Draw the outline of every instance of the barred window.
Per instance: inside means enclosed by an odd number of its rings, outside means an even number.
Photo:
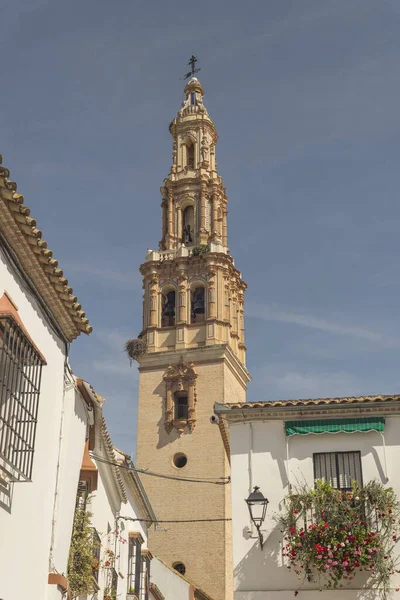
[[[12,481],[30,481],[32,473],[41,378],[41,372],[44,361],[37,350],[19,325],[9,316],[0,316],[0,468]]]
[[[128,560],[128,593],[135,594],[139,596],[140,591],[141,575],[141,537],[137,536],[137,537],[129,537]]]
[[[96,529],[92,526],[92,535],[94,547],[93,550],[93,555],[94,563],[92,569],[92,574],[97,584],[98,584],[99,580],[100,555],[101,553],[101,539]]]
[[[150,582],[150,559],[147,554],[142,556],[142,562],[141,579],[140,600],[149,600]]]
[[[352,451],[350,452],[341,452],[317,453],[313,455],[314,463],[314,480],[320,479],[331,484],[331,486],[342,491],[351,491],[353,480],[362,486],[362,476],[361,453],[358,451]]]

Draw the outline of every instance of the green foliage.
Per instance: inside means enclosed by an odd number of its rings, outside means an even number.
[[[73,529],[68,564],[68,578],[73,598],[89,595],[95,593],[95,587],[92,575],[93,569],[99,566],[95,557],[95,552],[98,547],[98,542],[95,541],[91,525],[91,513],[87,511],[84,502],[79,501],[75,510]]]
[[[210,250],[210,246],[207,244],[200,244],[200,245],[193,247],[191,252],[191,256],[199,256],[203,254],[208,253]]]
[[[296,490],[285,499],[285,508],[278,520],[284,535],[283,554],[286,558],[289,569],[293,569],[297,575],[310,581],[317,577],[322,588],[329,589],[342,587],[344,582],[352,580],[358,572],[367,572],[368,587],[377,587],[382,598],[387,598],[390,592],[390,577],[396,570],[396,558],[393,550],[399,535],[400,504],[392,488],[384,488],[380,483],[373,481],[362,488],[355,483],[352,492],[343,493],[331,487],[329,483],[318,481],[314,490],[305,485]]]

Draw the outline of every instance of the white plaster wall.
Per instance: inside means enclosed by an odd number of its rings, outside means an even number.
[[[63,397],[63,379],[65,352],[64,344],[49,327],[46,318],[29,292],[24,289],[5,262],[0,251],[0,297],[6,290],[19,308],[19,314],[33,340],[47,360],[47,366],[43,367],[36,436],[32,481],[28,483],[14,483],[12,505],[9,513],[0,505],[0,597],[4,600],[25,600],[28,588],[30,597],[45,599],[48,589],[49,555],[53,504],[60,425]]]
[[[231,444],[232,486],[233,556],[235,600],[285,600],[293,595],[294,590],[298,590],[300,585],[294,573],[289,572],[281,557],[281,544],[282,536],[274,517],[279,515],[282,500],[288,492],[288,475],[286,461],[286,439],[283,420],[235,424],[230,427]],[[292,436],[289,441],[289,475],[291,484],[295,486],[297,481],[306,481],[313,486],[313,453],[335,451],[361,451],[362,466],[364,483],[374,479],[386,484],[384,454],[381,434],[373,432],[367,433],[310,435],[306,436]],[[247,531],[250,525],[249,511],[245,502],[253,485],[258,485],[263,493],[270,501],[264,526],[265,549],[260,550],[257,540],[248,536]],[[387,417],[385,431],[388,483],[400,497],[400,472],[397,467],[400,435],[400,420],[395,417]],[[358,598],[356,589],[339,593],[342,600]],[[362,580],[356,578],[352,583],[353,588],[362,587]],[[311,590],[319,586],[313,583],[302,586],[304,590]],[[398,575],[393,581],[393,587],[400,587],[400,581]],[[336,592],[326,592],[326,599],[335,597]],[[251,427],[253,431],[253,451],[251,454]],[[311,592],[307,591],[306,597],[312,598]],[[288,596],[283,590],[291,591]],[[322,600],[326,600],[321,595],[317,595]]]
[[[64,408],[64,413],[61,436],[61,447],[57,495],[55,511],[55,527],[52,554],[52,565],[57,573],[66,573],[72,531],[77,489],[86,436],[88,416],[85,403],[81,395],[76,388],[72,380],[66,389]]]
[[[146,518],[141,512],[131,494],[127,491],[128,503],[121,503],[117,493],[116,485],[112,476],[111,467],[97,460],[96,465],[98,469],[98,488],[92,495],[89,510],[92,514],[92,524],[99,533],[101,540],[101,561],[106,560],[105,549],[110,549],[115,553],[116,559],[114,567],[119,575],[117,593],[118,597],[123,598],[127,592],[128,556],[128,542],[129,532],[140,532],[144,540],[143,548],[147,548],[147,530],[146,526],[137,521],[123,520],[118,521],[120,532],[118,537],[126,541],[116,541],[116,537],[113,533],[116,529],[116,516],[119,515],[136,519]],[[103,598],[103,593],[107,583],[107,568],[102,568],[99,573],[99,583],[100,590],[95,598]],[[107,534],[109,524],[112,533]]]
[[[151,563],[151,582],[155,584],[159,588],[166,600],[190,600],[190,584],[176,573],[170,569],[156,557],[154,557]]]

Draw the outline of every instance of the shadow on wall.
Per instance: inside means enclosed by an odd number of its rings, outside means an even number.
[[[13,495],[14,484],[11,482],[4,479],[0,469],[0,508],[4,509],[7,512],[11,514],[12,499]]]

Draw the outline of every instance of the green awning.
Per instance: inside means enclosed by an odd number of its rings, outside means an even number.
[[[383,432],[385,421],[383,417],[366,417],[364,418],[330,419],[318,420],[302,420],[285,422],[285,431],[287,436],[299,434],[299,435],[348,432],[365,432],[374,431]]]

